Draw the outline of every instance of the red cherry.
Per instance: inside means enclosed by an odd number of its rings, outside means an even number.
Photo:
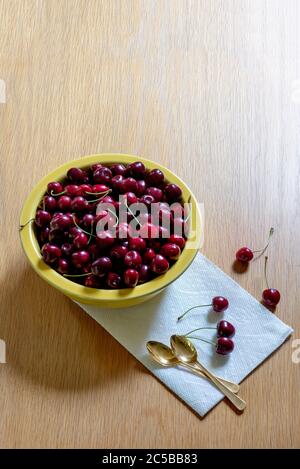
[[[80,168],[70,168],[67,173],[67,178],[73,182],[84,182],[87,176],[86,172]]]
[[[160,189],[156,187],[148,187],[146,190],[146,194],[149,195],[150,195],[154,198],[155,202],[160,202],[162,200],[163,196],[163,191]]]
[[[74,248],[73,244],[66,242],[61,245],[61,249],[63,256],[68,257],[71,255],[74,249]]]
[[[154,238],[158,238],[159,236],[159,227],[151,223],[144,223],[146,224],[142,225],[139,231],[140,238],[141,237],[147,239]]]
[[[103,230],[98,232],[97,233],[96,241],[99,248],[106,248],[110,247],[114,244],[115,240],[115,239],[111,231],[107,230]]]
[[[72,217],[66,214],[59,213],[55,215],[54,215],[50,223],[50,229],[52,230],[56,230],[63,231],[69,228],[73,223]]]
[[[57,194],[63,192],[63,187],[61,183],[55,181],[48,183],[47,188],[47,190],[48,194],[52,195],[53,194]]]
[[[269,246],[270,240],[274,232],[274,228],[272,227],[269,232],[269,234],[267,242],[263,249],[256,250],[252,250],[248,247],[245,246],[239,249],[236,253],[236,257],[237,261],[244,262],[249,262],[253,259],[254,255],[254,253],[260,253],[261,256]]]
[[[40,228],[44,228],[49,224],[51,220],[51,216],[50,213],[44,210],[37,210],[35,218],[35,222],[37,226],[39,226]]]
[[[235,334],[235,327],[229,322],[225,320],[221,320],[217,325],[217,337],[225,337],[232,338]]]
[[[212,298],[212,302],[213,310],[216,312],[223,312],[228,308],[229,304],[228,300],[225,297],[219,296]]]
[[[43,244],[49,241],[49,235],[50,229],[51,228],[47,227],[43,229],[40,234],[40,240],[42,244],[43,242]]]
[[[120,287],[122,280],[120,275],[116,273],[112,272],[109,272],[107,276],[106,282],[109,288],[116,289],[120,288]]]
[[[216,349],[216,353],[223,355],[227,355],[231,353],[233,351],[234,347],[234,343],[230,338],[226,337],[221,337],[217,339]]]
[[[59,273],[63,275],[68,273],[69,271],[69,262],[65,259],[59,259],[58,265],[57,269]]]
[[[138,283],[141,284],[146,282],[150,280],[150,268],[148,265],[144,264],[142,264],[139,270],[139,278]]]
[[[269,288],[269,286],[267,276],[267,268],[268,256],[266,256],[265,259],[265,264],[264,273],[266,285],[267,285],[267,289],[264,290],[262,295],[262,299],[263,303],[267,306],[276,307],[276,306],[279,302],[281,297],[280,293],[277,289],[271,288]]]
[[[104,184],[96,184],[92,186],[91,191],[92,193],[101,195],[109,191],[110,190],[108,186]]]
[[[236,253],[236,259],[241,262],[249,262],[253,259],[254,255],[252,250],[250,248],[246,247],[241,247]]]
[[[180,248],[182,250],[184,248],[186,240],[185,242],[185,239],[183,237],[175,234],[172,234],[169,239],[169,242],[172,243],[177,244]]]
[[[93,178],[95,183],[106,184],[110,183],[110,181],[113,175],[110,169],[106,167],[103,167],[95,170],[93,174]]]
[[[128,251],[128,249],[126,246],[122,245],[116,245],[112,247],[110,251],[110,257],[114,260],[123,260]]]
[[[134,237],[129,239],[129,246],[130,250],[138,251],[139,252],[143,252],[146,248],[146,242],[143,238],[139,237]]]
[[[103,165],[99,163],[94,163],[96,164],[91,165],[90,169],[92,173],[98,169],[102,168],[103,166]]]
[[[94,224],[95,220],[95,219],[94,215],[90,214],[85,214],[82,219],[81,222],[84,228],[90,230],[91,226]]]
[[[165,186],[164,191],[168,202],[173,202],[177,200],[182,196],[182,192],[180,188],[175,184],[169,184]]]
[[[150,186],[155,186],[155,187],[159,186],[163,183],[164,179],[164,175],[162,171],[158,169],[154,169],[150,171],[146,179],[147,185]]]
[[[75,196],[79,195],[79,186],[74,184],[69,184],[71,185],[66,185],[64,189],[67,196],[71,197],[75,197]]]
[[[95,288],[99,288],[99,278],[98,278],[92,274],[86,276],[84,282],[84,283],[86,287]]]
[[[67,212],[71,210],[71,206],[72,200],[69,196],[63,195],[58,198],[57,205],[58,209],[62,212]]]
[[[81,268],[90,261],[90,256],[88,252],[83,250],[82,251],[78,251],[73,253],[71,256],[71,260],[74,267],[79,269]]]
[[[88,238],[87,235],[82,232],[80,233],[74,238],[73,243],[76,249],[80,249],[79,250],[87,246],[88,242]]]
[[[126,286],[132,288],[136,286],[138,282],[139,276],[137,270],[133,269],[127,269],[124,273],[123,279]]]
[[[159,254],[156,254],[154,258],[151,262],[150,266],[150,270],[155,273],[160,275],[161,274],[165,273],[169,268],[169,264],[166,258]]]
[[[126,167],[122,164],[116,163],[118,164],[115,164],[111,165],[110,170],[112,171],[113,175],[119,175],[123,176],[126,172]]]
[[[144,194],[140,199],[140,203],[145,205],[146,207],[150,209],[152,204],[156,203],[155,202],[155,200],[153,196],[148,194]]]
[[[122,175],[115,175],[111,180],[111,185],[113,189],[119,192],[121,191],[122,185],[124,178]]]
[[[56,200],[54,197],[50,196],[45,196],[43,199],[43,204],[44,210],[48,211],[49,212],[54,212],[56,208]]]
[[[120,183],[120,188],[119,190],[123,193],[131,192],[136,193],[137,191],[137,184],[136,180],[130,177],[126,178]]]
[[[178,245],[177,245],[173,243],[167,243],[163,245],[160,251],[161,254],[165,257],[170,260],[176,260],[180,257],[181,251]]]
[[[71,210],[75,212],[80,212],[85,211],[89,209],[89,205],[87,201],[84,197],[80,196],[76,196],[72,201],[71,206]]]
[[[79,187],[78,191],[78,195],[82,196],[86,196],[87,191],[88,193],[92,192],[92,186],[88,184],[81,184]]]
[[[132,250],[127,252],[124,258],[124,264],[128,267],[132,268],[137,269],[139,268],[142,262],[142,259],[140,255],[137,251]]]
[[[102,277],[106,275],[107,273],[111,271],[112,267],[112,263],[109,257],[104,256],[97,259],[92,263],[91,270],[92,274],[98,277]]]
[[[44,244],[41,250],[41,251],[44,261],[51,264],[57,261],[61,256],[61,252],[60,248],[55,245],[54,245],[47,243],[45,244]]]
[[[134,204],[138,202],[138,198],[136,196],[133,192],[126,192],[120,199],[121,203],[126,203],[130,208],[130,205]]]
[[[147,248],[142,257],[144,263],[148,265],[151,263],[154,258],[156,254],[155,251],[151,248]]]
[[[145,193],[146,189],[146,184],[145,180],[138,180],[137,183],[136,195],[139,197],[140,197]]]
[[[128,165],[127,170],[128,174],[132,175],[132,176],[140,179],[144,177],[146,172],[146,169],[143,163],[139,161],[138,161]]]

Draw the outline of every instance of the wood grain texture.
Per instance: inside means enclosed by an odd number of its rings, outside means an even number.
[[[245,243],[260,247],[271,225],[277,229],[270,250],[270,282],[282,291],[282,300],[275,314],[296,329],[293,339],[300,337],[299,293],[300,281],[299,233],[300,229],[299,88],[300,73],[299,20],[300,6],[298,0],[87,0],[0,0],[0,78],[6,82],[6,104],[0,104],[1,210],[1,299],[0,336],[7,344],[7,364],[0,364],[0,447],[115,448],[300,447],[299,365],[292,362],[292,339],[287,343],[244,382],[242,389],[249,408],[239,417],[223,402],[201,420],[157,381],[110,336],[80,309],[37,277],[24,258],[18,239],[18,218],[22,203],[33,185],[45,174],[60,164],[81,155],[114,151],[138,154],[160,162],[176,172],[189,184],[206,209],[206,227],[203,253],[259,299],[263,286],[263,262],[253,263],[247,274],[237,274],[231,269],[235,250]]]

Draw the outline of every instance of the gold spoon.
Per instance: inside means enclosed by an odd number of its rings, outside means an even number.
[[[192,364],[195,363],[201,370],[215,385],[230,401],[239,411],[243,411],[246,406],[246,402],[234,393],[226,386],[212,373],[197,360],[197,351],[193,344],[184,336],[172,335],[170,340],[172,349],[180,362]]]
[[[191,364],[180,362],[170,347],[162,343],[154,341],[148,341],[146,345],[149,353],[154,360],[158,363],[163,366],[172,366],[181,365],[195,372],[203,377],[207,378],[207,376],[195,366]],[[224,384],[233,392],[236,393],[239,391],[239,385],[230,381],[221,378],[217,378]]]

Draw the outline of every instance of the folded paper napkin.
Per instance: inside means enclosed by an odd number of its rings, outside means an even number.
[[[106,309],[95,306],[80,304],[82,308],[102,326],[161,381],[199,414],[203,416],[224,397],[210,382],[181,367],[164,368],[154,362],[146,351],[146,341],[155,340],[168,344],[171,334],[184,334],[197,327],[214,326],[223,318],[233,323],[236,327],[235,348],[231,355],[223,357],[215,353],[214,346],[197,340],[192,341],[198,349],[200,361],[215,373],[222,377],[239,383],[285,341],[293,331],[216,266],[199,253],[192,264],[182,276],[156,297],[142,304],[124,309]],[[228,310],[222,314],[215,313],[208,307],[193,310],[181,321],[177,323],[177,317],[190,307],[200,304],[207,304],[216,295],[226,296],[230,304]],[[216,337],[214,330],[203,330],[196,334],[210,340]]]

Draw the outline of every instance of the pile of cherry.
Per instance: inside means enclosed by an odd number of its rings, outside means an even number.
[[[105,289],[116,289],[135,286],[149,281],[158,275],[164,274],[179,257],[186,241],[185,235],[178,235],[174,227],[185,226],[184,210],[181,200],[182,191],[178,186],[165,181],[163,172],[158,169],[147,170],[142,162],[137,161],[126,166],[122,164],[113,164],[108,167],[101,164],[96,164],[87,169],[71,168],[63,181],[53,181],[48,184],[47,191],[36,213],[35,220],[37,236],[44,261],[62,275],[71,280],[89,287]],[[148,210],[142,219],[138,237],[130,231],[129,221],[133,218],[130,211],[130,204],[142,202]],[[158,205],[159,215],[167,216],[170,221],[170,231],[160,224],[153,224],[150,212],[152,204]],[[112,217],[116,229],[114,234],[108,229],[96,230],[97,224],[103,217]],[[128,210],[128,222],[119,223],[117,213],[124,204]],[[99,204],[112,204],[116,211],[110,214],[108,209],[99,210]],[[170,209],[170,205],[177,201],[180,208],[176,213]]]

